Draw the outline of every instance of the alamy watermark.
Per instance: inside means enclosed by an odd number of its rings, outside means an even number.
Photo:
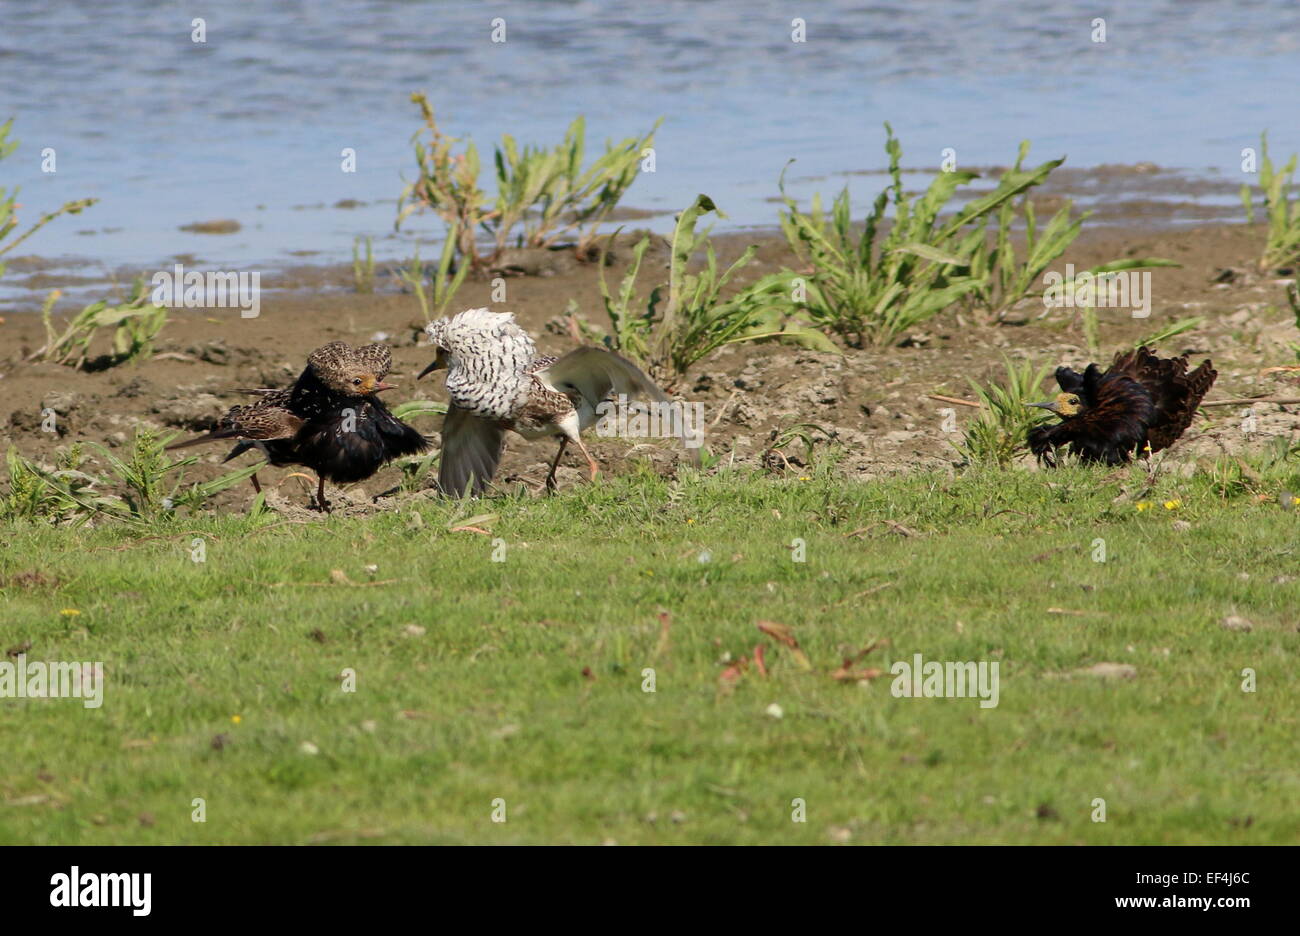
[[[995,708],[999,700],[999,663],[983,661],[923,661],[922,654],[916,653],[911,661],[901,660],[893,663],[889,671],[896,676],[889,688],[895,698],[980,698],[980,708]]]
[[[626,394],[619,394],[615,399],[604,401],[597,405],[595,412],[599,419],[595,427],[599,437],[644,438],[680,438],[687,448],[699,448],[704,442],[704,407],[703,403],[629,401]]]
[[[151,278],[153,289],[151,299],[154,305],[172,308],[239,308],[242,318],[257,318],[260,313],[260,272],[185,271],[183,264],[177,263],[172,271],[157,271]]]
[[[81,698],[85,708],[99,708],[103,702],[104,674],[103,663],[53,661],[49,662],[36,661],[28,662],[25,654],[18,654],[16,662],[0,661],[0,698]]]
[[[1106,273],[1094,273],[1086,271],[1076,274],[1073,264],[1067,262],[1064,274],[1054,271],[1045,272],[1043,279],[1044,284],[1043,303],[1046,308],[1132,308],[1132,318],[1148,318],[1151,311],[1151,273],[1147,271],[1133,271]]]
[[[51,876],[50,906],[63,908],[92,907],[100,908],[111,907],[131,908],[133,916],[141,917],[150,915],[152,873],[104,873],[82,872],[78,865],[72,865],[69,873],[57,873]]]

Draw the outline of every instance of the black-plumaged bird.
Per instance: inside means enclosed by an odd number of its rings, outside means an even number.
[[[313,351],[303,372],[289,389],[245,391],[263,395],[253,404],[232,407],[221,420],[216,430],[204,436],[167,447],[177,449],[213,441],[240,440],[223,462],[256,447],[273,466],[303,465],[318,474],[317,503],[322,510],[329,510],[324,495],[324,482],[347,483],[367,479],[391,459],[427,450],[429,443],[421,433],[394,417],[376,394],[393,386],[382,381],[391,368],[391,350],[375,343],[355,349],[343,342],[333,342]],[[255,474],[252,485],[261,492]]]
[[[1132,351],[1117,353],[1110,367],[1104,372],[1093,363],[1081,374],[1067,367],[1058,367],[1055,377],[1062,391],[1053,401],[1028,405],[1049,409],[1063,420],[1055,425],[1034,427],[1028,434],[1029,447],[1041,463],[1055,467],[1057,449],[1065,448],[1085,463],[1126,464],[1136,453],[1157,452],[1172,445],[1185,431],[1218,374],[1208,359],[1189,373],[1187,357],[1160,359],[1151,349],[1144,346]]]

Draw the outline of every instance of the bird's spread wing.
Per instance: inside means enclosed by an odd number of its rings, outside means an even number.
[[[1068,393],[1079,393],[1083,388],[1084,380],[1083,375],[1068,367],[1063,366],[1056,369],[1055,377],[1061,390]]]
[[[669,397],[633,363],[610,351],[592,346],[585,346],[565,354],[543,369],[537,371],[537,376],[555,389],[567,393],[577,393],[593,410],[612,393],[629,397],[645,397],[659,403],[670,403]],[[686,444],[685,429],[679,418],[675,418],[675,430]],[[700,460],[698,446],[687,445],[688,449],[697,464]]]
[[[1080,417],[1067,421],[1074,436],[1074,447],[1090,460],[1098,460],[1111,465],[1127,462],[1132,455],[1146,445],[1148,429],[1154,410],[1150,395],[1140,383],[1125,374],[1107,372],[1090,381],[1088,376],[1097,369],[1091,364],[1085,376],[1085,388],[1090,404]]]
[[[168,446],[168,450],[182,448],[213,441],[236,439],[245,439],[262,441],[293,438],[306,422],[287,407],[291,393],[288,389],[267,392],[253,404],[232,407],[221,419],[216,430],[203,436]]]
[[[483,493],[494,476],[502,453],[504,430],[495,422],[479,418],[452,403],[445,418],[442,431],[442,448],[439,472],[439,487],[445,495],[463,497],[472,482],[474,495]]]
[[[1173,444],[1189,426],[1203,398],[1215,381],[1217,374],[1210,361],[1204,361],[1189,374],[1187,368],[1188,362],[1185,355],[1175,358],[1161,359],[1146,346],[1117,355],[1109,372],[1121,371],[1143,386],[1151,396],[1154,412],[1150,420],[1149,437],[1152,451],[1158,451]]]

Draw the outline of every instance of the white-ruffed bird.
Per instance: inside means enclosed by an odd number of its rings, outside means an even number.
[[[511,430],[528,439],[559,435],[561,444],[546,480],[547,489],[554,490],[556,469],[568,443],[576,444],[587,461],[594,481],[600,469],[579,435],[598,420],[597,408],[612,394],[646,397],[664,405],[671,401],[638,367],[615,353],[594,346],[580,347],[560,357],[538,357],[533,339],[514,321],[513,314],[474,308],[425,326],[437,355],[418,377],[446,367],[450,405],[443,424],[439,487],[445,494],[460,497],[472,486],[474,494],[481,494],[493,478],[502,454],[505,431]],[[681,418],[672,423],[675,434],[682,438]],[[690,448],[696,464],[700,463],[698,448]]]

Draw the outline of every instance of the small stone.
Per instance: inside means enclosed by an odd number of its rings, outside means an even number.
[[[52,409],[57,415],[66,416],[82,404],[82,396],[76,392],[53,391],[45,395],[42,401],[42,408]]]
[[[776,703],[772,703],[765,709],[765,713],[769,716],[775,719],[782,719],[784,715],[783,707]]]
[[[1224,618],[1220,623],[1223,629],[1232,631],[1245,632],[1249,632],[1253,630],[1253,626],[1252,622],[1242,616],[1232,615]]]

